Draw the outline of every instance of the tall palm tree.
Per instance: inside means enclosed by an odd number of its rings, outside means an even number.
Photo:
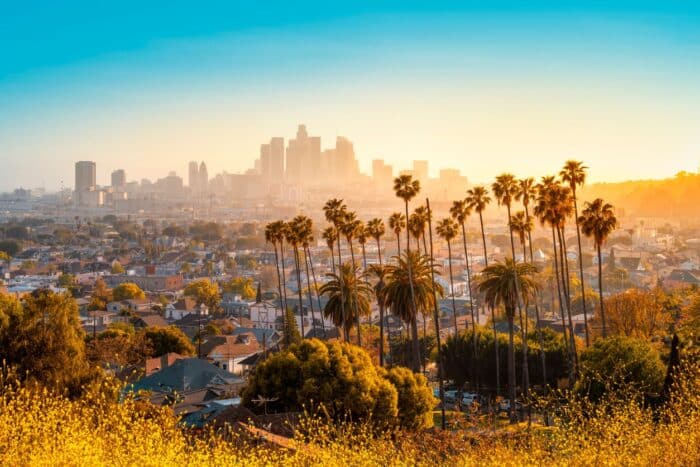
[[[353,265],[356,264],[354,255],[353,240],[359,233],[361,226],[361,221],[356,218],[356,212],[345,212],[343,223],[339,226],[339,230],[342,235],[344,235],[348,244],[351,255],[351,260]],[[355,316],[357,320],[357,333],[358,345],[361,345],[360,313],[355,312]]]
[[[436,296],[443,296],[444,292],[440,284],[435,284],[437,294],[433,296],[433,286],[432,279],[434,274],[439,274],[437,268],[427,256],[421,255],[414,251],[409,251],[397,257],[397,263],[387,266],[388,274],[388,279],[384,288],[385,305],[398,317],[404,322],[411,327],[413,340],[412,351],[414,363],[414,371],[420,371],[420,352],[418,344],[417,321],[417,313],[433,309]]]
[[[607,332],[604,309],[602,275],[602,262],[601,247],[609,235],[614,231],[617,226],[617,219],[614,212],[614,207],[610,204],[604,202],[600,197],[591,202],[586,202],[585,207],[578,221],[584,234],[588,237],[592,237],[596,245],[598,260],[598,278],[600,307],[603,338],[607,337]]]
[[[525,213],[525,223],[533,224],[529,209],[530,203],[536,199],[537,195],[537,189],[533,178],[526,178],[518,180],[518,192],[515,198],[522,203]],[[535,297],[534,303],[538,341],[540,348],[540,353],[542,369],[543,383],[543,388],[547,386],[546,369],[546,359],[543,340],[542,329],[540,317],[539,302],[539,297]],[[532,226],[527,231],[528,242],[530,258],[530,263],[534,264],[534,258],[532,242]]]
[[[427,246],[425,232],[429,221],[428,217],[430,214],[427,210],[426,206],[421,205],[415,208],[414,213],[417,217],[416,223],[417,223],[416,227],[420,232],[422,238],[423,246],[423,253],[428,255]]]
[[[420,182],[413,179],[411,175],[401,175],[395,178],[393,188],[396,196],[404,201],[406,219],[409,220],[409,203],[420,191]],[[414,371],[419,371],[420,367],[420,350],[418,340],[418,334],[416,318],[417,314],[417,309],[412,275],[411,271],[412,261],[408,260],[406,264],[408,268],[408,280],[411,294],[412,310],[414,318],[411,322],[413,338]],[[406,231],[406,253],[408,258],[410,251],[410,234],[408,228]]]
[[[334,226],[329,226],[323,231],[322,236],[325,241],[327,246],[330,251],[330,255],[332,266],[332,272],[334,273],[336,272],[335,268],[335,264],[334,253],[335,243],[338,237],[338,233]]]
[[[275,255],[275,262],[278,281],[278,285],[280,306],[280,310],[284,310],[286,307],[283,299],[282,286],[282,282],[279,263],[279,257],[277,247],[283,236],[283,221],[276,221],[267,224],[265,228],[265,236],[266,242],[270,243],[273,247]]]
[[[585,287],[583,270],[582,251],[578,209],[577,206],[577,187],[581,186],[585,183],[586,177],[586,168],[581,161],[569,160],[565,164],[560,173],[560,177],[564,183],[568,183],[572,193],[575,220],[577,236],[580,281],[582,298],[584,297],[582,301],[584,320],[586,346],[590,345],[587,316],[587,307],[585,298]]]
[[[282,278],[282,293],[284,305],[284,309],[282,311],[283,316],[287,316],[288,305],[287,294],[286,275],[285,268],[284,245],[290,227],[288,223],[280,220],[281,223],[279,229],[278,241],[280,245],[280,254]],[[285,333],[286,343],[288,347],[291,343],[289,333]]]
[[[524,211],[518,211],[511,217],[510,224],[511,232],[517,234],[522,247],[523,257],[523,262],[527,262],[526,249],[525,243],[526,235],[532,231],[533,227],[532,219],[527,218]],[[526,395],[529,390],[529,376],[528,353],[528,326],[527,315],[523,320],[523,315],[520,309],[519,314],[521,330],[521,335],[523,344],[522,349],[523,375],[523,391]]]
[[[456,237],[458,230],[458,226],[452,218],[445,218],[437,223],[436,230],[437,234],[447,242],[448,248],[448,259],[450,283],[452,303],[453,319],[455,332],[455,336],[458,332],[458,328],[456,310],[452,264],[451,241]]]
[[[324,308],[324,315],[333,322],[335,326],[343,329],[347,340],[352,326],[357,319],[354,314],[366,314],[370,312],[370,305],[373,292],[372,286],[366,280],[364,274],[359,274],[357,265],[345,262],[339,267],[337,274],[327,274],[329,281],[320,287],[320,293],[327,296],[328,300]]]
[[[381,239],[385,232],[385,226],[383,220],[380,218],[374,218],[369,221],[367,225],[368,230],[368,234],[375,240],[377,244],[379,265],[382,265],[381,244]]]
[[[299,313],[301,321],[301,328],[302,340],[305,336],[305,329],[302,294],[302,286],[300,268],[299,247],[301,243],[303,231],[305,227],[305,216],[296,216],[289,224],[289,228],[286,230],[285,235],[287,242],[292,246],[294,254],[295,266],[297,282],[299,305]]]
[[[366,225],[361,221],[359,221],[356,234],[359,245],[360,243],[362,253],[363,261],[363,269],[366,273],[367,267],[367,262],[365,245],[369,236]]]
[[[400,235],[403,229],[406,228],[406,217],[402,213],[396,212],[392,213],[388,220],[389,227],[394,233],[396,237],[397,241],[397,257],[401,252],[401,248]]]
[[[368,276],[372,278],[376,281],[374,287],[374,293],[377,303],[379,311],[379,363],[382,368],[384,365],[384,339],[385,301],[384,291],[388,273],[388,269],[384,266],[380,264],[371,264],[367,271]]]
[[[538,269],[530,263],[516,263],[513,259],[506,258],[504,262],[497,262],[483,270],[478,281],[478,288],[485,296],[485,300],[493,307],[503,306],[508,321],[509,333],[508,360],[508,380],[510,403],[510,415],[511,421],[515,421],[515,407],[516,389],[514,343],[514,318],[516,309],[521,296],[534,297],[539,287],[534,277]]]
[[[304,216],[302,225],[300,224],[301,230],[300,228],[299,236],[304,258],[304,263],[306,272],[307,286],[307,291],[309,306],[311,313],[311,329],[314,330],[316,325],[315,318],[312,295],[311,278],[309,271],[309,265],[310,261],[309,248],[314,239],[313,234],[313,224],[311,219]],[[320,302],[319,300],[319,313],[321,313]],[[314,289],[314,293],[318,294],[318,291]]]
[[[322,312],[322,308],[320,298],[320,294],[314,268],[312,256],[309,243],[305,247],[309,265],[311,269],[311,272],[316,296],[317,304],[321,317],[322,331],[325,339],[326,336],[325,319]],[[314,240],[311,238],[309,242],[310,243]]]
[[[344,204],[342,199],[333,198],[327,201],[324,206],[323,209],[326,220],[333,225],[337,232],[340,231],[339,227],[343,224],[347,210],[347,206]],[[337,235],[338,263],[339,267],[342,262],[341,256],[340,235]]]
[[[488,191],[486,187],[482,186],[476,186],[471,189],[467,190],[467,197],[466,199],[468,208],[478,213],[483,246],[484,262],[485,267],[488,267],[488,257],[487,248],[483,218],[483,212],[492,199],[488,196]],[[494,341],[496,380],[496,395],[500,395],[500,352],[496,326],[495,311],[493,307],[489,307],[491,316]]]
[[[414,212],[410,215],[408,223],[408,231],[414,239],[416,243],[416,248],[419,254],[421,250],[420,243],[421,236],[424,231],[424,226],[421,219],[420,215]]]
[[[473,301],[473,294],[471,276],[471,270],[468,250],[467,246],[466,223],[467,219],[470,214],[470,209],[466,200],[455,200],[453,203],[449,211],[451,216],[459,226],[461,226],[467,276],[468,287],[470,299],[470,313],[472,322],[473,334],[474,339],[476,339],[476,319]]]

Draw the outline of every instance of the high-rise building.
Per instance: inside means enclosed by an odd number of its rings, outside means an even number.
[[[270,176],[271,169],[270,152],[270,144],[261,144],[260,149],[260,156],[258,160],[256,160],[256,171],[266,178]]]
[[[116,189],[124,189],[126,185],[126,175],[124,169],[119,169],[112,172],[111,177],[111,186]]]
[[[429,175],[428,170],[428,160],[413,160],[413,170],[415,177],[423,184],[427,183]]]
[[[287,148],[286,179],[292,183],[300,183],[303,181],[313,182],[317,177],[321,159],[320,152],[321,142],[320,137],[309,137],[305,125],[300,124],[297,132],[296,139],[290,140]]]
[[[208,172],[206,164],[202,160],[199,167],[199,189],[202,191],[208,191],[208,185],[209,181]]]
[[[190,190],[195,191],[198,189],[199,179],[199,174],[198,165],[196,161],[190,161],[188,167],[188,183]]]
[[[393,168],[391,165],[387,165],[382,159],[375,159],[372,163],[372,176],[375,186],[380,187],[388,187],[391,185],[393,177]]]
[[[278,182],[282,180],[284,176],[284,138],[280,137],[272,137],[269,145],[270,149],[270,161],[269,176],[272,181]]]
[[[342,182],[350,182],[356,180],[359,175],[359,164],[355,157],[353,143],[348,139],[339,135],[336,140],[335,159],[336,173],[339,175],[338,180]]]
[[[75,191],[80,192],[93,190],[96,186],[96,166],[95,162],[89,161],[80,161],[75,163]]]

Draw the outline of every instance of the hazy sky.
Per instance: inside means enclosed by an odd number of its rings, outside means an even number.
[[[502,171],[537,176],[557,170],[565,158],[586,160],[592,181],[666,177],[682,170],[697,170],[700,159],[700,1],[573,2],[561,1],[363,2],[249,2],[227,1],[14,2],[0,0],[0,188],[73,186],[73,162],[84,159],[97,161],[99,183],[107,183],[111,169],[125,168],[129,179],[161,177],[173,169],[186,179],[187,160],[206,160],[210,174],[248,169],[270,136],[293,137],[298,123],[305,123],[311,134],[321,136],[323,147],[333,146],[337,134],[351,138],[363,170],[368,172],[373,158],[384,158],[398,169],[408,167],[412,159],[430,159],[433,173],[440,167],[458,167],[471,181],[487,181]]]

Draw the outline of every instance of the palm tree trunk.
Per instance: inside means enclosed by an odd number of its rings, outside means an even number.
[[[283,240],[281,240],[280,243],[281,267],[282,277],[282,295],[284,303],[282,313],[286,320],[286,311],[288,307],[286,292],[286,285],[285,266],[284,251],[283,244]],[[290,344],[288,333],[284,333],[286,334],[287,345],[289,346]]]
[[[602,334],[603,338],[607,338],[607,333],[605,317],[604,308],[603,292],[602,269],[602,264],[601,245],[597,243],[598,267],[598,277],[599,293],[600,305],[602,328]]]
[[[318,292],[319,288],[318,287],[310,249],[307,247],[308,256],[308,260],[310,265],[314,286],[319,312],[321,319],[324,338],[326,338],[325,319],[323,314],[323,310],[321,306],[320,297]]]
[[[349,343],[349,336],[348,329],[350,329],[346,326],[347,320],[347,316],[346,312],[345,307],[344,293],[341,293],[341,308],[342,320],[343,324],[344,338],[345,342]],[[337,224],[335,227],[338,233],[337,237],[338,253],[338,266],[339,276],[342,276],[342,267],[341,246],[341,242],[339,230]],[[345,285],[343,281],[340,282]]]
[[[472,323],[472,342],[473,348],[472,371],[475,387],[478,388],[476,365],[478,347],[477,349],[476,316],[474,308],[474,299],[472,289],[469,255],[468,253],[466,232],[465,223],[461,223],[463,238],[463,244],[465,257],[465,261],[467,273],[470,308],[470,312]]]
[[[491,305],[490,308],[494,338],[495,356],[496,386],[496,396],[500,396],[500,356],[498,336],[496,326],[495,312],[493,307]],[[485,266],[488,266],[488,260],[486,240],[482,213],[480,210],[479,213],[480,225],[482,237]]]
[[[379,339],[379,354],[380,367],[384,367],[384,307],[383,303],[379,303],[380,324],[379,328],[380,332]],[[379,238],[376,238],[377,245],[378,251],[378,257],[379,265],[383,268],[381,252],[381,246]]]
[[[335,274],[336,274],[335,260],[334,255],[334,250],[331,245],[329,248],[331,253],[330,255],[332,266],[332,273]]]
[[[515,280],[515,284],[517,299],[517,308],[520,322],[522,338],[523,338],[523,351],[527,350],[526,349],[523,320],[523,308],[521,303],[522,299],[519,283],[519,279],[516,272]],[[510,204],[507,204],[508,224],[508,228],[510,235],[513,265],[517,267],[517,262],[515,256],[514,238],[511,220],[511,209]],[[524,354],[523,362],[524,364],[522,370],[523,374],[522,376],[524,382],[529,378],[528,374],[527,355]],[[523,262],[525,262],[525,258],[524,249],[523,250]],[[523,390],[525,390],[525,385],[523,385]]]
[[[298,288],[299,308],[300,317],[301,323],[301,329],[302,339],[306,338],[305,337],[305,329],[303,309],[302,296],[302,291],[300,273],[300,262],[298,248],[295,244],[294,251],[296,268],[297,284]]]
[[[513,424],[516,420],[515,406],[516,396],[516,383],[515,366],[514,343],[514,310],[507,311],[507,315],[509,331],[508,362],[508,380],[510,405],[509,418]]]
[[[361,347],[361,329],[359,311],[356,306],[356,302],[353,302],[355,309],[354,311],[356,316],[357,338],[357,345]],[[355,261],[352,240],[348,237],[348,242],[350,250],[353,269],[353,274],[357,280],[355,273]]]
[[[524,322],[522,325],[522,339],[523,347],[522,345],[523,375],[523,392],[526,396],[529,391],[529,383],[530,385],[529,374],[528,349],[528,325],[527,306],[524,306],[525,312]],[[523,262],[526,262],[526,248],[524,235],[522,235],[521,240],[523,255]]]
[[[451,242],[447,239],[448,249],[448,259],[450,282],[452,307],[455,332],[455,337],[458,333],[458,329],[456,310],[456,304],[454,294],[454,287],[452,266],[451,253]]]
[[[398,233],[396,234],[397,238],[397,256],[400,256],[401,252],[400,237],[400,233]]]
[[[311,330],[314,331],[315,327],[315,318],[311,288],[310,280],[309,267],[308,265],[309,261],[308,255],[305,247],[302,247],[304,254],[304,259],[306,272],[307,286],[307,292],[309,304],[311,312]],[[319,306],[319,312],[322,313],[322,312]]]
[[[546,374],[546,359],[540,319],[539,300],[537,295],[535,298],[535,310],[538,341],[540,348],[540,353],[542,368],[543,388],[546,392],[547,383]],[[534,257],[532,245],[532,236],[530,231],[528,231],[528,244],[530,256],[530,261],[534,266]],[[523,207],[525,208],[526,218],[529,222],[530,217],[527,204]]]
[[[564,338],[568,352],[570,352],[570,340],[568,339],[564,305],[561,288],[561,280],[559,275],[558,256],[558,251],[555,233],[555,228],[553,224],[552,227],[553,254],[554,264],[555,280],[557,287],[557,293],[562,323],[562,327]]]
[[[406,259],[411,299],[413,320],[412,321],[412,326],[415,330],[413,337],[413,341],[412,345],[414,365],[413,371],[418,372],[420,369],[421,358],[420,355],[421,354],[418,340],[417,327],[417,310],[415,300],[415,295],[412,275],[410,253],[410,233],[408,227],[408,221],[409,217],[408,210],[408,202],[406,199],[405,204],[405,212],[407,224],[406,235],[407,244],[406,247]]]
[[[379,238],[376,239],[376,240],[378,252],[378,258],[379,264],[381,267],[382,263],[381,246],[381,244]]]
[[[575,188],[572,192],[573,196],[573,201],[575,212],[575,220],[577,236],[579,268],[581,287],[582,300],[584,320],[586,346],[588,347],[590,344],[587,315],[587,308],[585,290],[582,255],[582,250],[580,230],[578,219],[578,214],[576,193]]]
[[[367,269],[367,265],[366,254],[365,245],[363,242],[361,245],[362,250],[363,262],[363,270],[366,271]]]
[[[281,311],[283,309],[282,286],[280,270],[279,263],[279,258],[276,243],[273,243],[273,246],[275,254],[276,272],[277,272],[278,284],[279,295],[280,309]],[[275,316],[276,320],[278,317],[278,313]]]
[[[563,229],[558,229],[558,233],[561,247],[560,252],[562,267],[563,282],[566,292],[565,296],[567,308],[567,313],[569,325],[569,336],[571,343],[571,352],[570,356],[572,360],[572,372],[571,376],[572,384],[575,380],[577,367],[577,356],[575,340],[575,335],[573,325],[571,307],[570,284],[570,277],[568,267],[568,259],[566,255],[566,245],[564,235],[562,232]]]

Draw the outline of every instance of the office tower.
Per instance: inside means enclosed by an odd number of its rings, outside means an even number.
[[[316,181],[321,160],[320,152],[321,142],[320,137],[309,137],[305,125],[300,124],[297,132],[296,139],[290,140],[287,148],[286,180],[292,183],[300,183],[304,180],[311,182]]]
[[[80,192],[93,190],[96,186],[96,166],[95,162],[89,161],[80,161],[75,163],[75,191]]]
[[[189,168],[188,183],[191,191],[196,191],[199,183],[199,174],[198,165],[196,161],[190,161],[188,168]]]
[[[200,191],[207,191],[208,187],[209,178],[208,176],[208,172],[206,164],[202,161],[199,167],[199,183],[198,183]]]
[[[284,176],[284,138],[280,137],[272,137],[269,144],[270,150],[270,164],[269,175],[271,180],[277,182],[281,181]]]
[[[428,172],[428,160],[413,160],[413,171],[417,179],[422,183],[427,183],[429,175]]]
[[[339,177],[339,181],[346,182],[350,182],[356,180],[359,175],[359,166],[358,162],[355,158],[353,143],[345,137],[338,136],[336,140],[335,159],[335,163]]]
[[[111,186],[116,189],[120,189],[123,190],[126,185],[126,177],[124,169],[119,169],[112,172],[111,177]]]
[[[375,159],[372,163],[372,176],[374,184],[378,187],[389,187],[393,180],[393,168],[391,165],[387,165],[382,159]]]
[[[271,164],[270,155],[271,149],[270,144],[261,144],[260,149],[260,155],[259,159],[255,161],[255,167],[257,172],[267,179],[270,177],[271,168]]]

